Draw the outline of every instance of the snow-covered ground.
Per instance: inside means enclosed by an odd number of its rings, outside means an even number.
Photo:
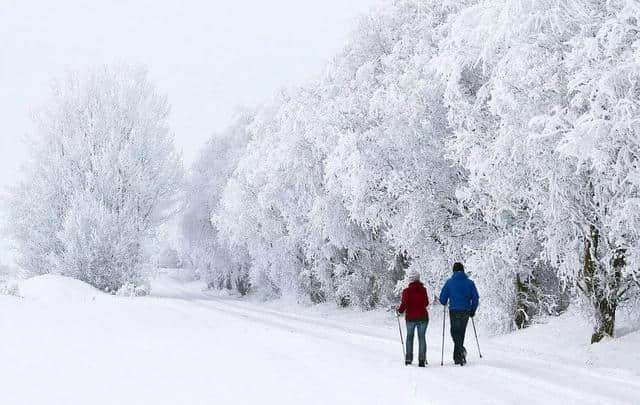
[[[623,337],[592,346],[586,342],[590,329],[576,317],[568,315],[517,333],[490,339],[479,329],[484,359],[478,358],[472,331],[467,331],[468,366],[463,368],[451,364],[451,344],[447,335],[444,367],[439,366],[442,331],[441,307],[433,307],[428,335],[430,365],[425,369],[404,366],[395,318],[383,312],[360,313],[321,306],[306,308],[282,302],[260,304],[204,292],[201,284],[162,276],[153,285],[153,297],[128,298],[105,295],[77,281],[47,275],[20,283],[21,297],[0,296],[0,404],[415,404],[532,404],[640,404],[640,332],[627,328]]]

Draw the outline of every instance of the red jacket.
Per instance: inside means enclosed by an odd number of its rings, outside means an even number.
[[[425,320],[428,317],[427,308],[426,308],[429,303],[428,295],[425,286],[419,281],[415,281],[410,283],[408,287],[402,291],[402,301],[398,311],[400,313],[406,312],[405,319],[411,321]]]

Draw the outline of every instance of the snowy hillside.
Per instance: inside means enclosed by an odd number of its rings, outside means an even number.
[[[75,280],[46,276],[20,283],[22,297],[0,296],[1,363],[2,403],[11,404],[322,404],[458,404],[473,398],[474,404],[635,404],[640,398],[640,333],[636,330],[614,341],[591,346],[583,340],[589,327],[570,315],[521,332],[490,339],[479,329],[484,359],[478,358],[471,330],[468,334],[469,364],[464,369],[453,365],[450,357],[451,345],[447,335],[444,367],[440,367],[441,306],[432,307],[428,336],[428,368],[404,367],[395,318],[386,313],[339,310],[327,305],[306,308],[281,302],[262,305],[202,291],[201,283],[180,281],[165,276],[154,282],[153,296],[141,298],[124,298],[103,294]]]

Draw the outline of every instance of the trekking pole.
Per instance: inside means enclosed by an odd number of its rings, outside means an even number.
[[[443,366],[444,352],[444,345],[445,333],[445,329],[446,309],[446,305],[444,305],[443,308],[443,325],[442,344],[441,364],[441,366]]]
[[[400,318],[398,313],[397,315],[397,319],[398,323],[399,331],[402,347],[403,357],[403,361],[407,360],[406,359],[405,347],[403,337],[402,331],[400,323]]]
[[[479,354],[479,357],[482,358],[482,355],[480,351],[480,348],[478,339],[475,325],[473,316],[471,319],[472,320],[472,324],[474,331],[474,333],[476,341]]]

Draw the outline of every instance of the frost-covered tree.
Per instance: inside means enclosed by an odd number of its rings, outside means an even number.
[[[523,277],[530,279],[536,269],[553,270],[564,286],[579,288],[594,308],[595,331],[592,341],[598,341],[605,335],[612,335],[617,301],[634,289],[635,267],[626,265],[628,248],[636,237],[614,224],[628,224],[633,218],[628,211],[612,223],[613,206],[626,207],[635,197],[635,190],[620,182],[634,167],[633,159],[617,166],[609,166],[611,161],[620,163],[618,152],[627,150],[632,157],[634,145],[621,134],[634,132],[616,127],[633,121],[634,110],[627,107],[619,110],[609,106],[635,103],[633,91],[625,91],[625,84],[611,92],[613,73],[621,74],[619,83],[633,83],[628,76],[634,69],[624,61],[633,58],[636,28],[633,21],[633,2],[560,1],[550,0],[506,0],[484,2],[461,13],[451,28],[458,33],[442,46],[441,56],[452,68],[447,75],[447,99],[450,106],[449,116],[456,133],[449,145],[470,173],[470,187],[465,190],[469,204],[477,208],[496,231],[493,245],[512,246],[505,249],[483,248],[483,256],[502,251],[501,258],[508,258],[501,267],[516,275],[518,286]],[[600,133],[603,122],[616,123]],[[594,133],[609,134],[594,142]],[[595,170],[597,164],[608,169]],[[625,111],[616,117],[614,111]]]
[[[183,174],[180,156],[176,153],[167,121],[169,106],[165,97],[158,94],[149,81],[145,69],[126,66],[118,66],[68,73],[64,79],[55,83],[48,101],[35,115],[36,130],[30,137],[30,158],[25,165],[22,179],[11,191],[9,209],[9,230],[16,244],[20,265],[32,274],[57,273],[78,278],[104,290],[116,290],[126,283],[138,283],[144,263],[144,243],[159,225],[176,211]]]
[[[233,249],[246,250],[251,258],[251,282],[258,290],[269,296],[287,295],[316,302],[323,301],[334,294],[333,267],[342,265],[348,254],[340,252],[326,234],[326,227],[317,216],[329,208],[334,216],[340,212],[327,205],[322,180],[323,152],[310,143],[309,134],[323,127],[317,121],[320,105],[313,104],[313,92],[304,88],[283,93],[261,109],[250,126],[253,137],[226,188],[223,196],[222,207],[215,220],[220,229],[222,236]],[[343,216],[344,222],[336,221],[340,227],[349,228],[349,219]]]
[[[469,260],[485,270],[477,274],[480,286],[497,292],[487,295],[489,307],[497,309],[495,315],[507,319],[515,314],[519,325],[526,325],[530,310],[531,293],[537,291],[536,278],[545,279],[556,270],[543,255],[544,239],[539,199],[544,186],[534,175],[536,169],[531,166],[533,159],[543,159],[545,155],[534,158],[531,153],[534,147],[550,150],[548,146],[529,139],[529,121],[563,100],[563,72],[561,64],[566,41],[576,25],[562,17],[566,15],[563,1],[537,1],[505,0],[480,2],[463,10],[456,18],[451,27],[452,34],[442,43],[439,56],[441,70],[447,85],[445,95],[450,123],[454,135],[448,142],[449,154],[468,171],[469,181],[458,193],[465,205],[487,225],[484,229],[487,242],[469,251]]]
[[[562,276],[574,282],[593,309],[595,324],[592,343],[614,334],[616,310],[619,306],[640,293],[638,281],[640,274],[638,255],[640,247],[640,219],[637,202],[639,197],[638,169],[640,126],[640,27],[638,20],[640,5],[634,1],[611,1],[605,3],[585,0],[579,11],[583,21],[581,29],[570,41],[571,49],[567,53],[564,65],[567,71],[566,104],[535,121],[539,137],[555,139],[559,170],[543,176],[549,185],[548,201],[551,205],[546,212],[546,222],[552,225],[547,230],[548,250],[559,259]],[[574,252],[567,252],[559,246],[573,247]]]

